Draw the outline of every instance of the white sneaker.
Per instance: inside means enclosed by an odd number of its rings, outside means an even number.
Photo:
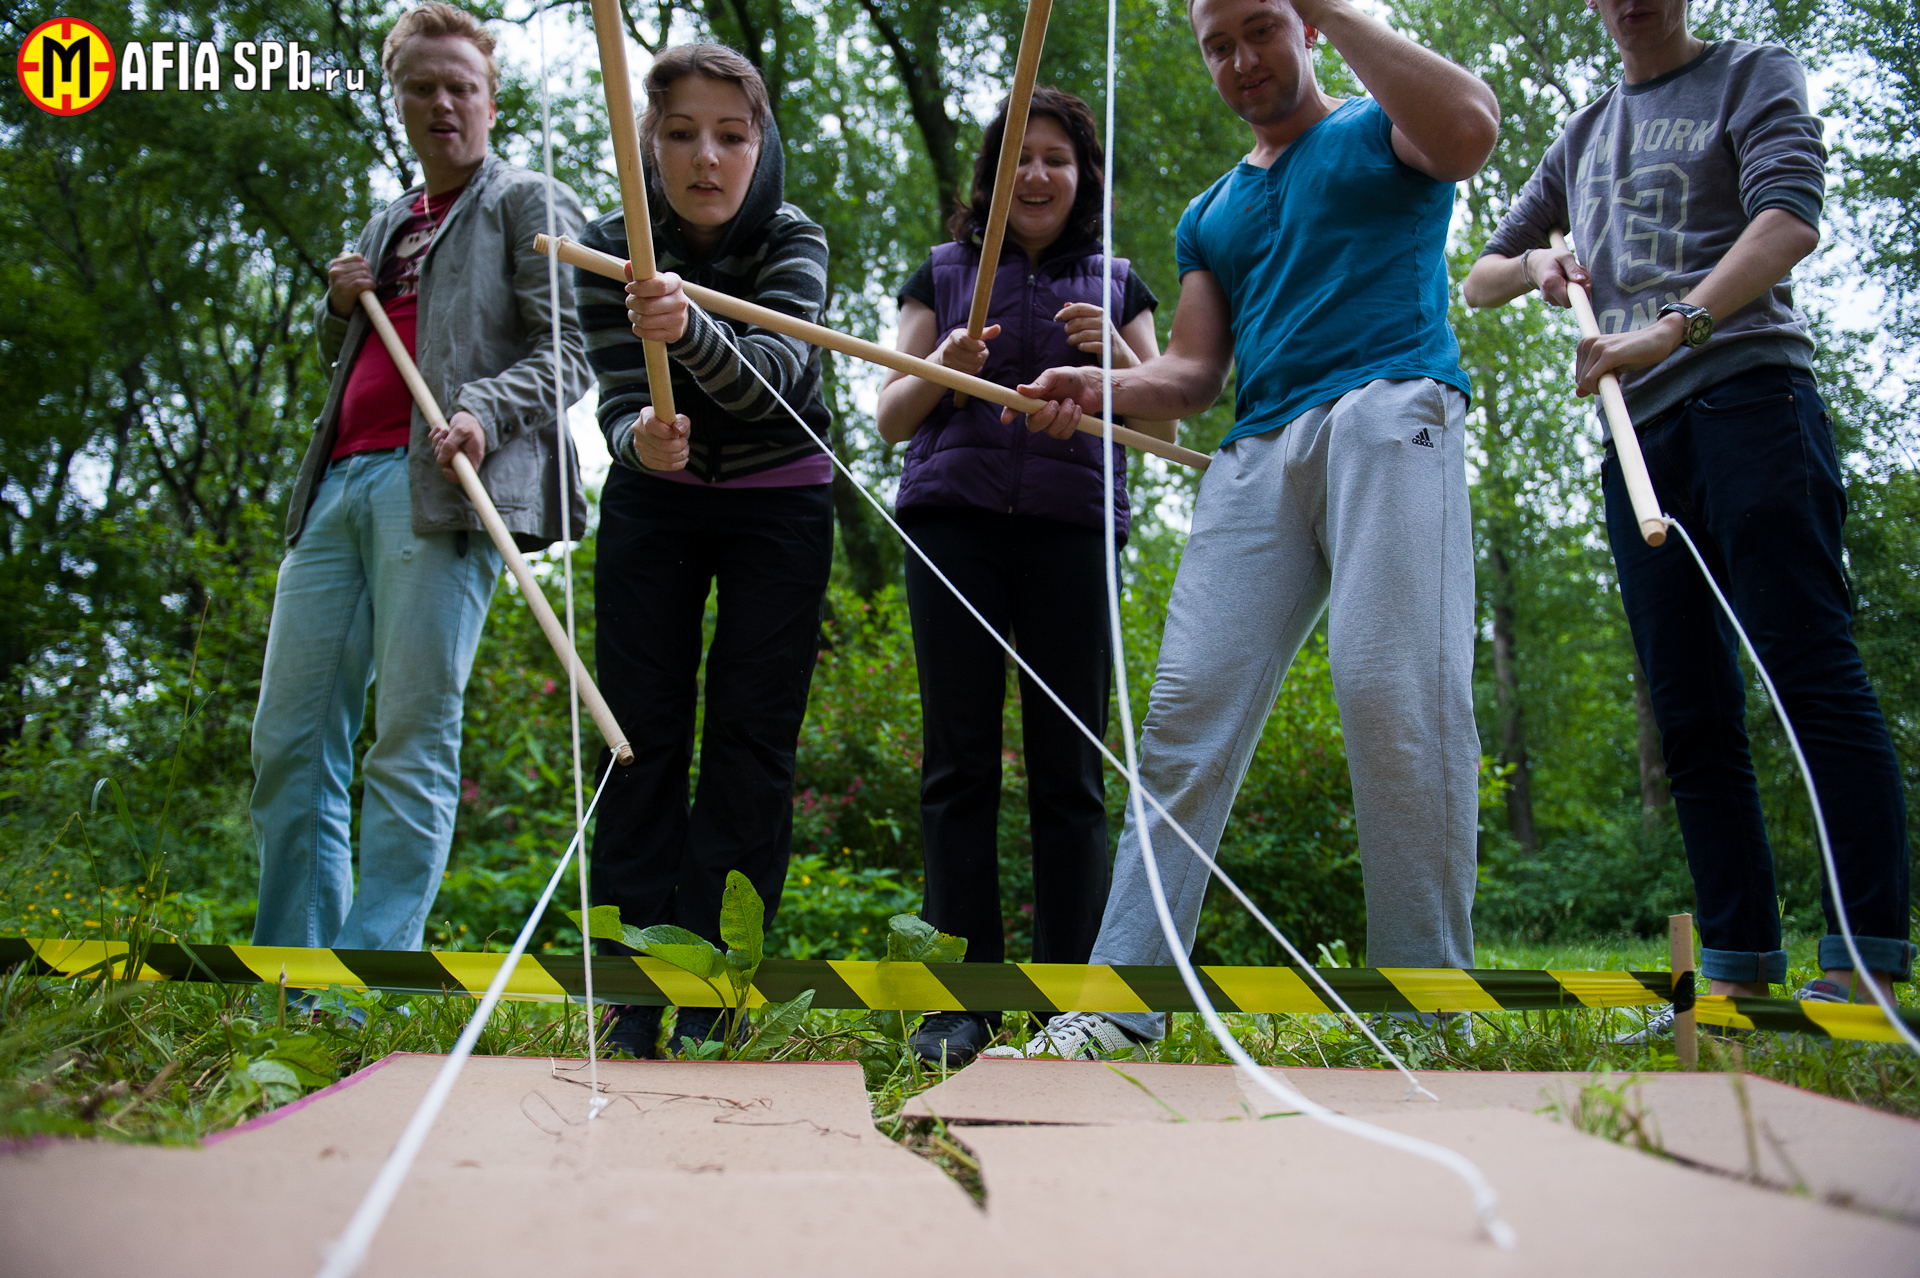
[[[1139,1044],[1116,1024],[1098,1013],[1066,1012],[1053,1017],[1023,1047],[1010,1045],[990,1049],[981,1054],[988,1057],[1023,1059],[1100,1060],[1116,1056],[1130,1055]]]

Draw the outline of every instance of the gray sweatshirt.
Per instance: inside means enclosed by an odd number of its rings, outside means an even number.
[[[1724,39],[1681,68],[1641,84],[1615,86],[1572,116],[1493,234],[1484,251],[1510,257],[1547,244],[1550,229],[1567,229],[1593,280],[1593,301],[1602,332],[1613,333],[1647,326],[1666,302],[1680,300],[1715,267],[1755,217],[1768,208],[1782,207],[1817,228],[1823,202],[1826,155],[1821,121],[1808,110],[1804,68],[1785,48]],[[1638,423],[1747,369],[1769,365],[1811,368],[1813,342],[1805,317],[1795,309],[1787,278],[1717,325],[1713,339],[1697,350],[1682,346],[1660,364],[1622,374],[1628,408]]]

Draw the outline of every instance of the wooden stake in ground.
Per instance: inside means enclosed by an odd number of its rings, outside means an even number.
[[[967,328],[970,337],[978,339],[984,330],[1029,117],[1030,103],[1051,9],[1051,0],[1029,0],[1006,116],[987,224],[983,229],[981,255]],[[954,402],[956,408],[964,406],[970,396],[956,391]]]
[[[584,666],[469,460],[463,453],[455,453],[453,468],[465,493],[519,585],[544,634],[565,667],[570,667],[576,676],[582,700],[620,765],[632,764],[634,756],[628,740]],[[430,426],[448,430],[448,422],[375,294],[371,290],[360,295],[362,306]]]
[[[1676,993],[1684,981],[1690,985],[1694,978],[1693,921],[1691,913],[1669,916],[1671,969]],[[1698,1060],[1696,1012],[1690,1007],[1684,1011],[1676,1011],[1674,1022],[1674,1040],[1677,1060],[1683,1069],[1694,1069]]]
[[[624,43],[624,21],[619,0],[591,0],[592,22],[597,40],[632,273],[631,279],[651,279],[657,272],[652,239],[647,191]],[[643,341],[649,395],[656,418],[670,425],[676,416],[667,354],[663,342]]]
[[[1618,376],[1610,371],[1599,378],[1599,394],[1633,510],[1647,544],[1658,547],[1666,540],[1666,523],[1662,516],[1624,399]],[[1571,305],[1584,337],[1600,336],[1600,332],[1586,287],[1569,282],[1568,289]],[[1564,234],[1556,229],[1551,234],[1551,244],[1556,250],[1567,251],[1569,246]]]
[[[896,369],[1020,412],[1035,412],[1045,403],[996,384],[893,349],[821,326],[688,282],[682,282],[688,297],[707,311],[890,368]],[[1111,427],[1116,442],[1204,471],[1210,461],[1206,455],[1118,425]],[[565,262],[610,278],[625,278],[625,262],[562,237],[558,242],[558,256]],[[1083,415],[1078,430],[1098,437],[1103,433],[1103,420]],[[535,235],[536,252],[549,252],[546,235]]]

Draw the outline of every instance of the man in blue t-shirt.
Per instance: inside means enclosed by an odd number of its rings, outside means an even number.
[[[1169,421],[1209,409],[1236,368],[1236,421],[1202,480],[1169,611],[1142,741],[1142,781],[1204,848],[1215,849],[1291,659],[1327,610],[1331,666],[1352,776],[1368,914],[1367,961],[1378,967],[1471,967],[1479,743],[1472,710],[1474,571],[1464,453],[1468,386],[1448,324],[1444,245],[1456,183],[1481,168],[1499,131],[1496,99],[1480,80],[1338,0],[1191,0],[1189,19],[1220,97],[1253,128],[1250,155],[1191,203],[1175,234],[1182,295],[1165,356],[1112,377],[1115,413]],[[1093,963],[1166,965],[1172,961],[1146,885],[1138,832],[1130,811]],[[1100,1056],[1164,1034],[1160,1014],[1065,1012],[1018,1055]],[[1184,944],[1191,947],[1209,874],[1161,819],[1151,815],[1150,840]],[[1063,435],[1101,404],[1100,369],[1056,368],[1022,391],[1053,403],[1029,417],[1029,428]],[[1343,101],[1320,91],[1312,51],[1327,37],[1372,96]]]

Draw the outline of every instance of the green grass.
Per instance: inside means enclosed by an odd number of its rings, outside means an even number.
[[[335,992],[325,998],[337,1011],[356,1006],[367,1016],[363,1027],[340,1015],[285,1012],[274,989],[36,977],[17,968],[0,980],[0,1138],[66,1135],[165,1143],[187,1142],[273,1108],[396,1051],[447,1052],[474,1006],[470,999]],[[1430,1029],[1381,1018],[1375,1028],[1414,1069],[1653,1072],[1678,1068],[1670,1046],[1629,1047],[1612,1038],[1642,1023],[1639,1009],[1473,1014],[1470,1040],[1463,1020]],[[860,1061],[882,1129],[936,1159],[967,1184],[966,1156],[937,1125],[907,1123],[896,1117],[907,1099],[939,1079],[903,1046],[912,1021],[897,1013],[812,1012],[779,1059]],[[1793,1035],[1755,1035],[1742,1043],[1746,1068],[1760,1075],[1892,1112],[1920,1118],[1920,1061],[1902,1046],[1829,1041]],[[1285,1067],[1385,1068],[1365,1037],[1338,1017],[1254,1014],[1225,1018],[1244,1046],[1260,1063]],[[1665,967],[1663,944],[1625,940],[1543,945],[1491,942],[1480,947],[1476,961],[1484,967],[1655,970]],[[478,1047],[482,1054],[578,1055],[585,1051],[579,1009],[539,1003],[502,1003]],[[1226,1058],[1197,1016],[1181,1014],[1164,1041],[1137,1054],[1147,1061],[1222,1063]],[[1789,945],[1794,982],[1811,977],[1814,940],[1796,937]],[[1725,1064],[1726,1048],[1706,1037],[1702,1067]],[[1019,1014],[1009,1016],[1002,1037],[1024,1037],[1031,1024]],[[1904,1005],[1919,1003],[1910,984],[1899,988]]]

